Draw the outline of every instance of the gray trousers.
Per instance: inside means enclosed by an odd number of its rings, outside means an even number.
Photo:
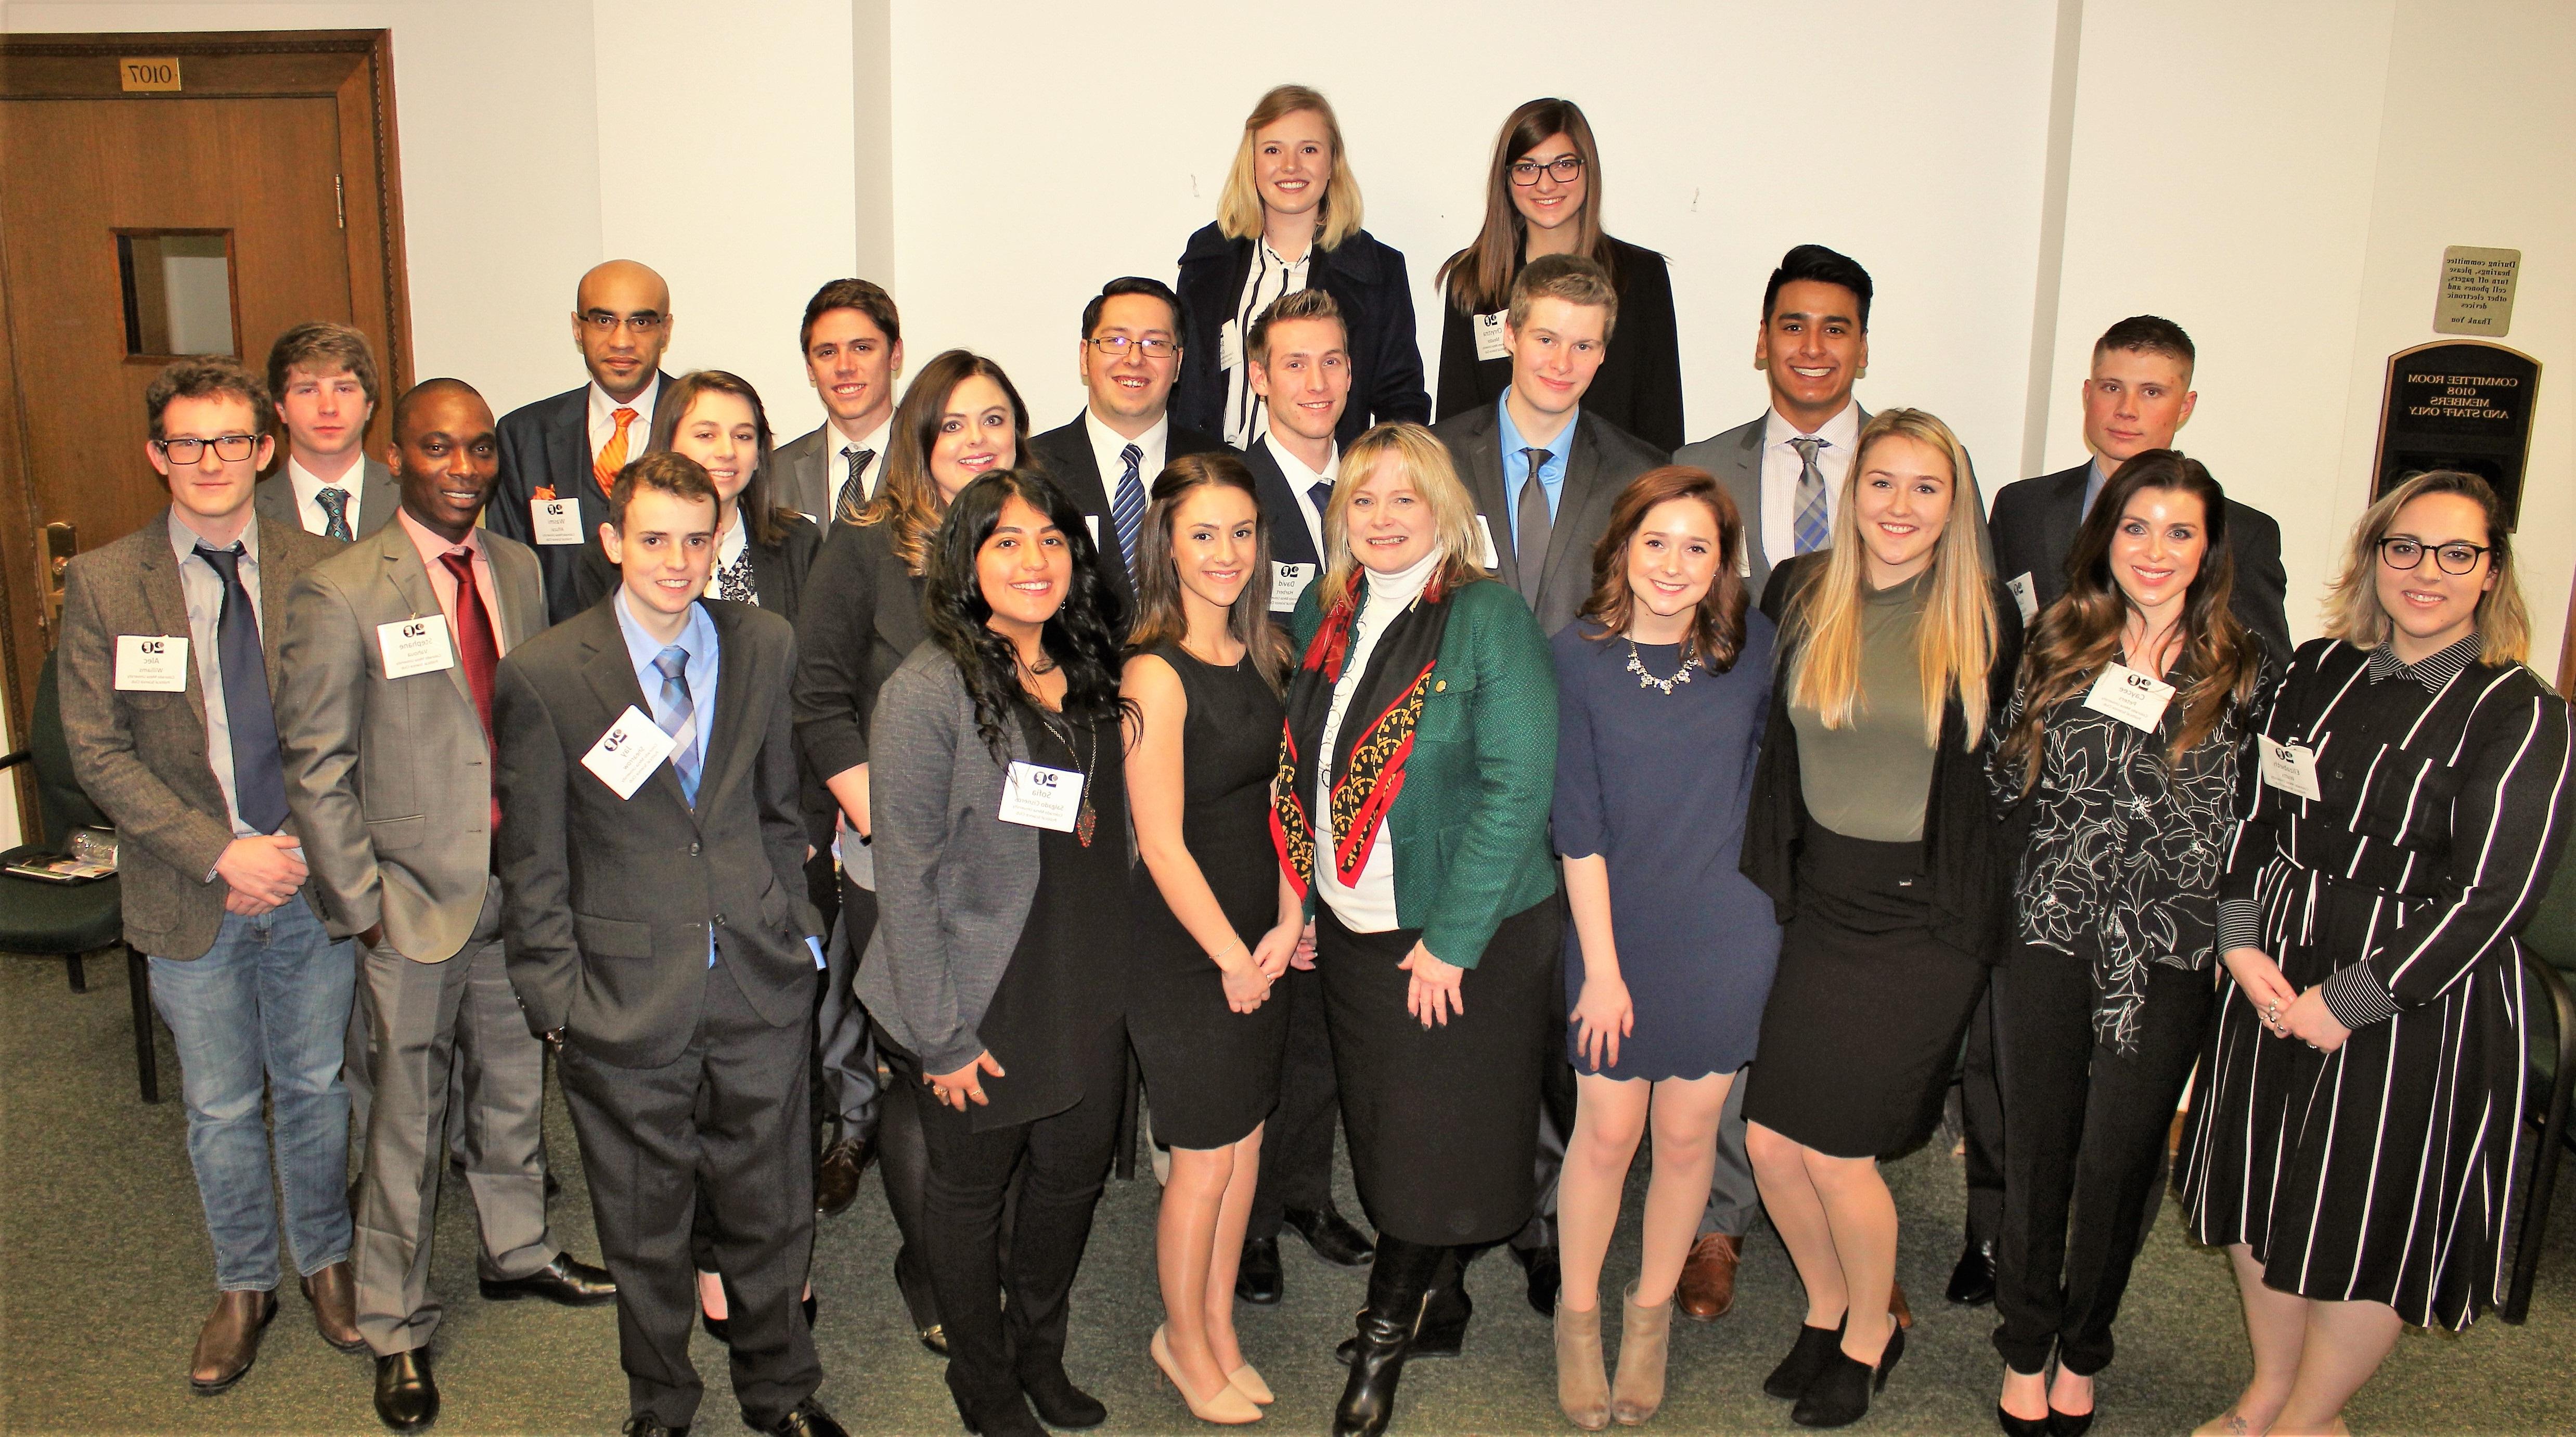
[[[1699,1229],[1700,1236],[1715,1234],[1742,1237],[1750,1233],[1761,1217],[1761,1201],[1746,1149],[1746,1125],[1742,1106],[1749,1067],[1738,1071],[1722,1110],[1717,1136],[1710,1198]]]
[[[550,1262],[561,1249],[548,1228],[543,1192],[542,1119],[543,1048],[527,1027],[506,974],[499,932],[500,885],[493,881],[473,934],[460,952],[441,963],[416,962],[387,947],[363,950],[361,985],[372,1026],[372,1099],[357,1224],[355,1275],[358,1327],[376,1354],[387,1355],[428,1345],[443,1311],[428,1285],[439,1188],[447,1158],[451,1089],[463,1104],[460,1155],[482,1236],[477,1269],[485,1279],[522,1278]]]

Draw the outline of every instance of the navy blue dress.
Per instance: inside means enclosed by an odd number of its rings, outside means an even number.
[[[1751,1062],[1781,943],[1773,902],[1738,868],[1749,797],[1771,697],[1775,629],[1762,614],[1748,611],[1743,652],[1724,674],[1701,669],[1666,695],[1629,672],[1629,641],[1590,639],[1594,624],[1578,620],[1552,639],[1560,696],[1559,754],[1552,841],[1559,855],[1606,858],[1618,961],[1635,1010],[1634,1028],[1603,1075],[1620,1079],[1684,1079],[1734,1072]],[[1564,950],[1568,1055],[1579,1073],[1590,1072],[1569,1021],[1586,974],[1579,936],[1568,922]],[[1636,645],[1641,666],[1661,680],[1681,667],[1679,645]]]

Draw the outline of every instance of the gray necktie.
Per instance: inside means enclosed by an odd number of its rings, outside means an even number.
[[[1546,560],[1553,522],[1540,474],[1550,450],[1533,447],[1520,450],[1527,463],[1527,474],[1515,504],[1515,550],[1522,595],[1535,607]]]
[[[700,778],[700,760],[696,743],[696,717],[692,694],[684,672],[688,656],[685,649],[676,644],[665,647],[652,662],[663,678],[660,695],[662,711],[655,720],[675,741],[670,759],[688,801],[694,806]]]
[[[1824,481],[1817,460],[1817,453],[1827,442],[1815,436],[1799,436],[1788,441],[1801,457],[1801,468],[1794,493],[1793,524],[1794,553],[1803,554],[1830,546],[1829,513]]]
[[[859,478],[875,457],[874,450],[843,446],[838,453],[846,462],[846,477],[840,489],[831,518],[835,520],[855,520],[858,505],[865,503],[866,497]]]
[[[316,492],[315,498],[326,519],[325,537],[345,543],[353,541],[354,535],[347,511],[350,495],[348,491],[337,487],[325,487]]]

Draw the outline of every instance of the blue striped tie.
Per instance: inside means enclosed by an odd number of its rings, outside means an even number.
[[[670,760],[689,803],[694,806],[700,778],[700,760],[696,743],[696,718],[692,696],[684,671],[689,655],[680,645],[672,645],[662,650],[652,662],[663,678],[657,722],[675,741]]]
[[[1793,529],[1794,553],[1802,554],[1829,547],[1830,539],[1826,487],[1815,456],[1827,442],[1815,436],[1799,436],[1788,441],[1801,457],[1801,468],[1796,485]]]
[[[1147,501],[1140,473],[1142,449],[1130,443],[1121,450],[1120,458],[1125,466],[1112,501],[1113,516],[1123,560],[1132,570]]]

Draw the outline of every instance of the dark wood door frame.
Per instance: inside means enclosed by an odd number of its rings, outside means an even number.
[[[209,98],[325,97],[339,104],[341,203],[351,261],[352,320],[360,328],[383,338],[386,398],[407,389],[413,377],[390,31],[376,30],[0,35],[0,100],[121,100],[142,104]],[[8,676],[10,734],[24,738],[36,655],[51,645],[50,575],[44,573],[24,405],[13,341],[0,344],[0,493],[11,500],[0,520],[0,560],[13,574],[38,576],[36,613],[19,612],[0,583],[0,662]],[[178,57],[184,88],[176,93],[126,93],[122,87],[118,61],[127,56]],[[0,324],[12,336],[49,302],[48,297],[11,294],[0,279]],[[33,783],[22,766],[18,783],[22,826],[32,833],[38,823]],[[114,536],[82,535],[85,546]],[[261,356],[244,355],[256,369]]]

